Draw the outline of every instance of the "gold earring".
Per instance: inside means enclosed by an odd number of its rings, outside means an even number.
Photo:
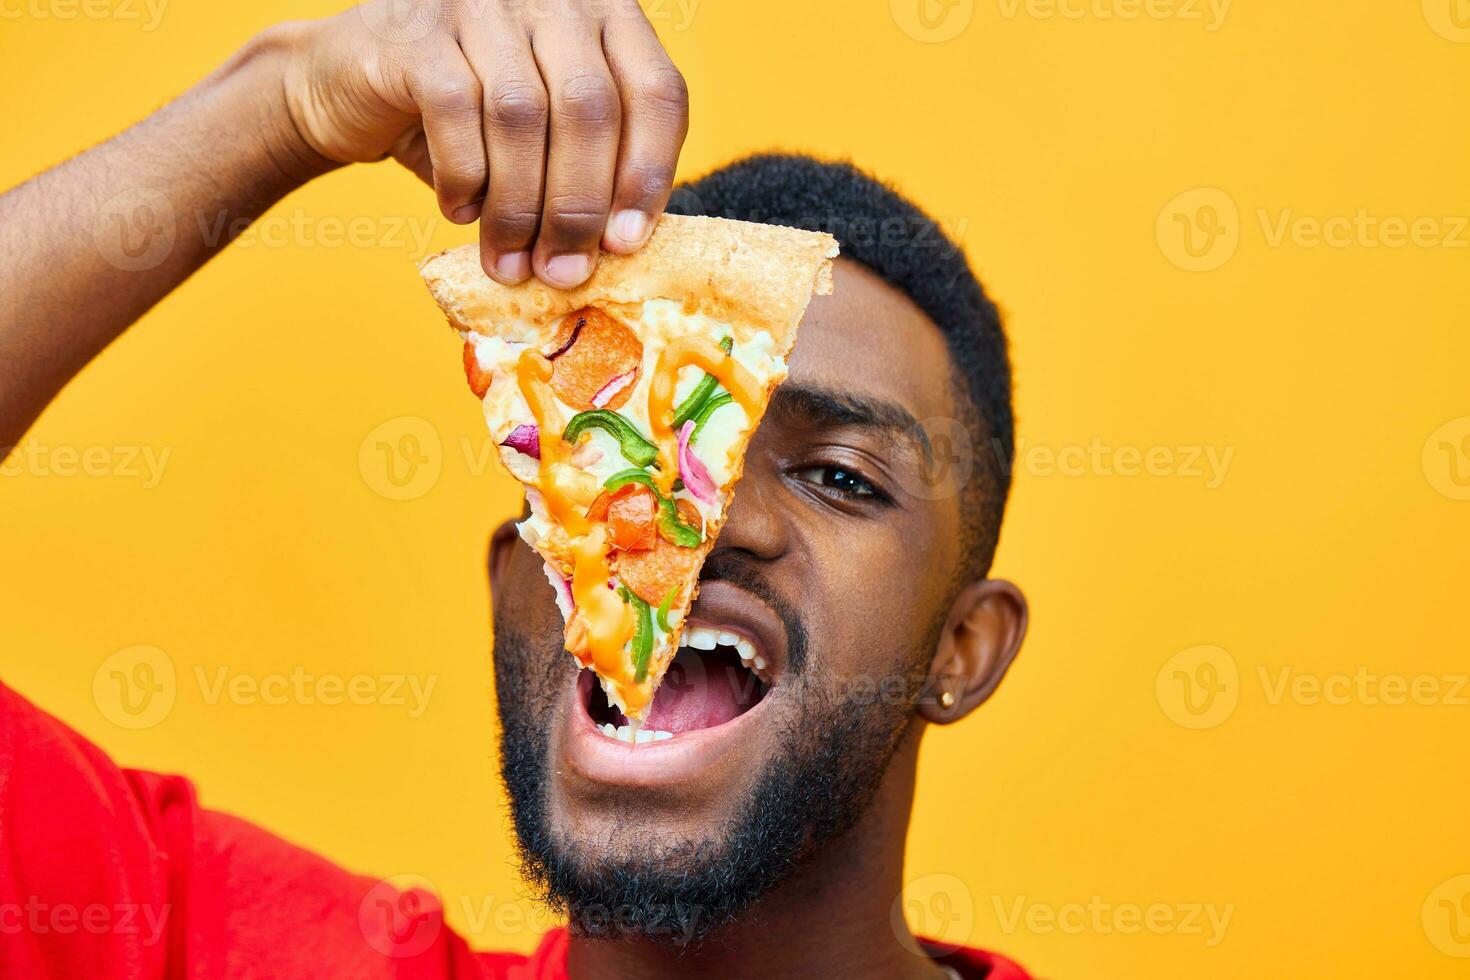
[[[942,708],[947,710],[953,707],[955,702],[955,697],[949,690],[943,690],[939,697],[939,703]]]

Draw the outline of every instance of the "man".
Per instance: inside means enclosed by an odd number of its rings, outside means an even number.
[[[854,169],[791,156],[738,163],[678,191],[673,209],[829,229],[843,244],[832,294],[811,304],[786,381],[752,443],[730,518],[706,566],[694,618],[761,637],[772,679],[768,692],[735,719],[687,735],[677,762],[653,769],[632,750],[612,765],[581,736],[590,697],[561,646],[560,621],[537,559],[504,524],[490,546],[503,771],[527,878],[570,920],[530,957],[475,953],[441,927],[433,898],[359,879],[236,819],[199,808],[186,780],[122,770],[67,728],[0,685],[0,909],[101,908],[109,929],[40,929],[21,913],[0,922],[0,975],[74,977],[990,977],[1024,977],[1017,966],[983,951],[925,946],[893,914],[923,729],[963,718],[995,691],[1025,635],[1026,604],[1014,585],[987,577],[1009,482],[1001,465],[1012,442],[1009,371],[999,319],[959,253],[916,208]],[[211,255],[197,228],[179,219],[167,253],[130,271],[99,253],[93,233],[97,202],[144,187],[178,216],[205,211],[252,219],[297,185],[340,164],[392,155],[433,186],[447,218],[479,223],[485,273],[508,284],[533,275],[563,288],[585,280],[601,250],[636,251],[665,207],[687,120],[682,82],[635,5],[603,4],[549,18],[524,5],[367,6],[326,21],[272,29],[189,93],[135,128],[1,197],[0,439],[11,445],[80,366]],[[1000,450],[974,453],[974,470],[935,484],[929,464],[949,450],[938,435]],[[688,652],[681,675],[697,672],[698,652]]]

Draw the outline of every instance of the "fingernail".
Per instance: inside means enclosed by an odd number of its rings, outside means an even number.
[[[530,256],[528,252],[522,251],[503,255],[495,261],[495,270],[499,277],[505,280],[513,282],[519,282],[530,276]]]
[[[649,228],[649,220],[643,212],[631,209],[627,209],[617,213],[612,220],[611,229],[614,235],[623,242],[630,245],[641,245],[647,236]]]
[[[477,218],[482,210],[479,204],[468,204],[458,208],[452,213],[451,218],[454,222],[462,224],[471,222]]]
[[[568,287],[581,284],[587,277],[589,272],[589,260],[587,256],[579,254],[554,256],[546,262],[545,277],[554,284]]]

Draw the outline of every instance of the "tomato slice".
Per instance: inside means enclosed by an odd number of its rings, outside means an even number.
[[[492,374],[483,370],[479,365],[472,341],[465,341],[463,349],[463,364],[466,377],[471,389],[477,397],[483,399],[491,384]]]
[[[614,547],[627,551],[645,551],[653,548],[657,537],[656,519],[657,511],[657,499],[650,489],[640,484],[630,484],[618,490],[608,507],[607,521],[610,539]]]
[[[653,547],[657,532],[658,501],[656,495],[647,486],[630,482],[613,491],[602,491],[593,501],[586,514],[589,520],[607,523],[610,542],[614,548],[626,551],[643,551]]]
[[[586,514],[587,519],[591,521],[606,521],[610,504],[616,491],[602,491],[593,501]]]

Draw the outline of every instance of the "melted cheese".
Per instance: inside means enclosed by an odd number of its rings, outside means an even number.
[[[521,536],[546,559],[549,578],[559,572],[571,581],[573,608],[563,608],[567,647],[583,665],[595,668],[611,701],[633,717],[640,715],[651,699],[651,683],[635,683],[630,643],[636,628],[637,613],[619,597],[608,569],[605,526],[586,520],[586,511],[608,477],[630,467],[616,439],[601,429],[590,429],[574,447],[560,438],[574,410],[561,402],[550,385],[553,365],[540,351],[523,342],[467,333],[478,364],[492,379],[482,403],[487,424],[497,445],[520,425],[533,423],[538,429],[540,461],[501,444],[499,454],[510,473],[526,485],[531,514],[518,525]],[[617,312],[636,329],[646,349],[638,383],[618,413],[659,448],[659,468],[653,472],[664,493],[670,494],[677,471],[677,433],[670,427],[674,409],[709,372],[732,396],[734,403],[715,412],[702,429],[696,451],[720,490],[716,503],[699,502],[686,489],[672,495],[693,502],[708,522],[718,518],[728,498],[734,448],[761,417],[769,388],[785,376],[786,364],[773,350],[774,340],[766,331],[737,328],[670,300],[649,300],[636,309]],[[533,324],[521,324],[504,336],[536,336]],[[728,356],[718,344],[727,336],[735,342]],[[666,634],[655,626],[655,649],[660,649]]]

